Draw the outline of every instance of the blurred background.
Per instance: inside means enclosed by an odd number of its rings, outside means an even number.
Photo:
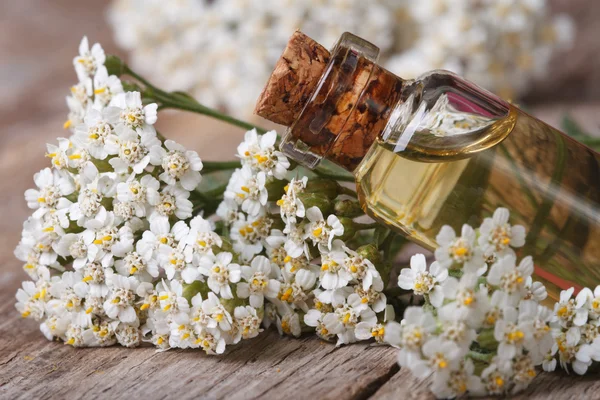
[[[127,60],[135,70],[165,89],[190,91],[200,102],[267,126],[251,115],[254,103],[291,33],[298,27],[329,48],[343,31],[352,31],[382,48],[381,63],[400,76],[410,78],[435,67],[450,69],[519,104],[548,123],[560,127],[565,115],[570,115],[588,134],[600,134],[600,0],[375,0],[305,0],[116,0],[112,1],[22,0],[0,3],[0,105],[0,269],[0,284],[14,287],[23,275],[11,253],[18,242],[21,225],[29,213],[22,193],[33,184],[32,175],[47,165],[45,144],[64,134],[62,128],[68,111],[64,100],[70,86],[76,82],[72,61],[82,36],[87,34],[91,43],[100,42],[108,54],[115,54]],[[200,116],[180,113],[161,113],[158,124],[159,131],[195,150],[206,160],[232,159],[243,131]]]

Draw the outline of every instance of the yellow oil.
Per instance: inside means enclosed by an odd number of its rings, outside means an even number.
[[[437,247],[435,237],[443,225],[451,225],[458,233],[463,222],[476,227],[498,207],[507,207],[511,212],[511,223],[524,225],[528,232],[526,245],[517,251],[519,256],[533,255],[535,263],[536,279],[545,283],[552,298],[557,300],[560,290],[570,287],[594,287],[600,283],[600,156],[596,153],[513,106],[507,116],[488,123],[473,140],[460,135],[442,138],[443,145],[437,146],[410,142],[400,147],[397,139],[376,142],[355,171],[359,197],[366,212],[375,219],[406,235],[412,240],[429,249]]]

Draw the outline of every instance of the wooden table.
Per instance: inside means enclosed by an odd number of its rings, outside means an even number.
[[[58,398],[200,398],[349,399],[429,399],[427,388],[396,365],[396,350],[383,346],[359,344],[338,348],[311,335],[300,339],[280,338],[275,331],[264,332],[259,337],[232,348],[222,357],[208,356],[199,351],[178,350],[158,353],[152,348],[126,349],[118,347],[99,349],[76,349],[57,342],[46,342],[34,321],[24,321],[14,307],[14,293],[26,275],[12,253],[19,239],[21,224],[29,213],[23,198],[23,192],[33,185],[32,175],[47,165],[44,144],[63,134],[62,125],[67,111],[63,99],[75,77],[71,69],[71,61],[82,33],[87,33],[93,41],[101,41],[109,53],[115,51],[97,2],[80,2],[29,0],[0,5],[0,14],[7,17],[0,21],[0,53],[2,57],[0,76],[3,87],[0,99],[0,399]],[[232,155],[243,133],[199,117],[168,114],[160,116],[160,127],[163,132],[197,150],[201,156],[224,160]],[[575,378],[556,373],[539,376],[530,389],[518,398],[556,399],[573,398],[597,398],[600,385],[593,377]],[[580,106],[557,106],[575,110],[575,115],[591,130],[600,127],[600,104],[588,103]],[[537,110],[554,123],[560,113],[548,107]]]

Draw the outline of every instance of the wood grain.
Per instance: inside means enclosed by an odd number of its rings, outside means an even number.
[[[2,59],[0,74],[3,89],[0,93],[0,399],[161,398],[305,399],[431,399],[426,386],[395,366],[396,350],[386,347],[361,344],[338,348],[312,337],[298,339],[282,338],[270,331],[229,350],[225,357],[209,357],[198,351],[173,351],[158,353],[152,348],[126,349],[117,347],[100,349],[78,349],[45,340],[34,322],[22,320],[14,308],[14,293],[25,275],[12,253],[19,239],[22,222],[30,214],[23,199],[23,191],[33,185],[32,175],[47,165],[44,143],[64,134],[61,127],[67,112],[63,99],[75,77],[70,65],[80,37],[85,33],[112,53],[116,50],[103,20],[103,2],[23,0],[16,2],[3,2],[0,6],[0,52]],[[200,117],[173,113],[159,116],[160,130],[198,151],[204,159],[231,159],[242,132]],[[600,384],[594,377],[576,378],[557,373],[539,376],[529,391],[516,398],[549,399],[580,398],[597,398]],[[564,105],[556,109],[575,109],[574,115],[593,131],[600,127],[600,103],[582,106]],[[554,109],[544,108],[536,111],[552,120],[561,114]]]

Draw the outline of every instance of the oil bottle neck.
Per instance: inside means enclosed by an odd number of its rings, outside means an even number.
[[[370,43],[346,32],[336,44],[326,65],[311,94],[302,106],[302,110],[291,124],[281,144],[282,152],[309,168],[314,168],[322,158],[327,158],[351,172],[355,169],[367,153],[372,144],[383,132],[394,109],[398,104],[405,81],[381,67],[377,63],[379,49]]]

